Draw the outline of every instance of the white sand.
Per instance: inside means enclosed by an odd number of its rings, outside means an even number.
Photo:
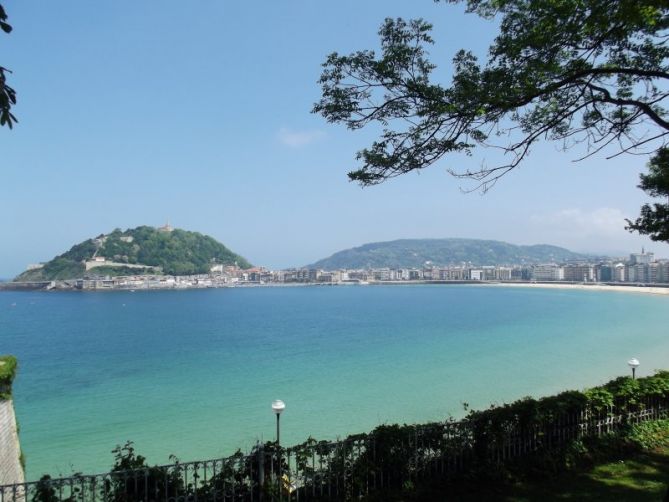
[[[594,290],[599,291],[607,291],[650,294],[663,295],[669,295],[669,287],[652,287],[654,286],[645,287],[637,286],[609,285],[593,283],[594,284],[583,284],[541,283],[522,283],[504,282],[502,283],[484,283],[490,286],[507,287],[547,288],[566,289]]]

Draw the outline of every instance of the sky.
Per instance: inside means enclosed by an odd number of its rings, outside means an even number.
[[[647,159],[628,155],[607,161],[603,154],[575,164],[579,152],[563,152],[550,142],[536,147],[525,163],[485,194],[465,193],[473,184],[448,176],[447,168],[473,169],[490,160],[491,153],[479,149],[471,158],[447,158],[428,169],[364,189],[348,180],[346,173],[356,167],[355,153],[373,141],[373,131],[349,131],[309,112],[321,93],[317,81],[327,53],[378,48],[377,30],[385,17],[423,18],[434,24],[432,59],[438,66],[437,75],[447,83],[453,54],[463,47],[483,56],[496,31],[496,24],[464,13],[463,6],[436,4],[429,0],[341,0],[334,2],[311,0],[258,1],[201,0],[197,2],[117,0],[113,2],[2,0],[15,31],[0,37],[0,64],[12,70],[10,84],[17,90],[19,103],[14,110],[20,122],[14,129],[0,128],[0,277],[14,277],[30,263],[46,261],[82,240],[119,228],[165,224],[210,235],[255,264],[275,268],[306,265],[340,250],[370,242],[407,238],[463,237],[501,240],[517,244],[551,243],[577,251],[623,255],[645,248],[661,256],[669,256],[669,246],[624,231],[624,218],[635,218],[647,196],[635,186]]]

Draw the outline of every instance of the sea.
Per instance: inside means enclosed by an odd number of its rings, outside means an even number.
[[[281,417],[281,438],[284,445],[299,443],[309,438],[332,439],[370,430],[381,424],[429,422],[463,417],[466,406],[479,409],[529,396],[539,397],[568,389],[584,389],[630,373],[626,361],[637,356],[641,376],[669,366],[669,297],[623,292],[466,285],[242,287],[220,289],[138,292],[0,292],[0,352],[17,355],[20,367],[13,391],[28,479],[107,471],[113,463],[112,448],[130,440],[150,464],[169,464],[171,454],[184,461],[218,458],[249,449],[258,441],[275,440],[275,421],[270,402],[281,398],[287,405]]]

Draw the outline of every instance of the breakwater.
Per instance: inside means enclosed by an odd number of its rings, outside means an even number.
[[[46,291],[53,289],[57,285],[57,281],[35,281],[33,282],[0,282],[0,291],[4,290],[7,291],[37,291],[41,290]]]

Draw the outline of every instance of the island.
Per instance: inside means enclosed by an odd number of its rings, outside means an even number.
[[[126,230],[116,229],[107,234],[101,234],[77,244],[66,252],[45,263],[32,264],[10,283],[15,289],[119,289],[213,286],[211,275],[216,273],[224,280],[226,271],[236,274],[240,271],[251,269],[252,265],[243,257],[235,253],[212,237],[195,232],[174,228],[168,224],[161,227],[142,226]]]

